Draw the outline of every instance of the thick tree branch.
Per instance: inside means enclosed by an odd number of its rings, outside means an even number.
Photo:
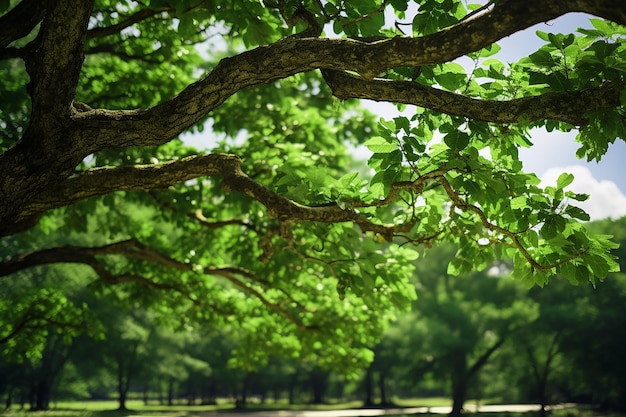
[[[374,42],[364,42],[352,39],[304,38],[290,37],[270,45],[257,48],[223,60],[203,79],[191,85],[175,97],[149,110],[133,111],[118,111],[96,110],[75,114],[75,121],[93,133],[94,140],[92,152],[111,146],[155,146],[166,142],[194,124],[236,92],[246,87],[261,83],[267,83],[299,73],[321,68],[357,72],[368,80],[389,69],[407,66],[418,66],[446,62],[488,46],[502,38],[541,22],[552,19],[569,12],[582,11],[599,14],[611,5],[616,6],[616,0],[577,1],[549,0],[539,3],[533,0],[499,2],[492,10],[473,19],[463,21],[447,29],[427,36],[414,38],[396,37]]]
[[[400,226],[376,224],[349,208],[342,209],[337,205],[314,207],[305,206],[281,196],[247,176],[241,169],[241,160],[234,155],[222,154],[211,154],[189,157],[167,163],[155,165],[141,165],[97,168],[83,172],[41,193],[26,206],[17,222],[17,226],[31,224],[44,212],[50,209],[65,206],[84,199],[104,195],[116,191],[132,191],[163,188],[198,177],[222,175],[222,185],[225,189],[239,192],[263,204],[267,209],[270,216],[282,222],[295,222],[310,221],[327,223],[354,222],[364,231],[372,231],[390,239],[394,231],[405,230]]]
[[[29,203],[24,206],[14,222],[0,227],[0,234],[10,234],[29,227],[36,223],[41,215],[47,210],[68,205],[84,199],[100,196],[116,191],[131,191],[163,188],[192,179],[200,177],[220,174],[234,164],[239,164],[237,157],[230,155],[202,155],[193,156],[163,164],[153,165],[141,165],[97,168],[82,172],[54,186],[50,186],[34,196]]]
[[[411,104],[448,114],[465,117],[472,119],[505,124],[518,122],[523,116],[530,122],[550,119],[562,121],[580,127],[588,122],[584,114],[598,110],[614,108],[620,105],[620,93],[624,87],[624,83],[608,82],[599,87],[580,91],[562,92],[552,92],[541,95],[503,101],[477,99],[441,90],[414,82],[379,79],[368,80],[354,76],[344,72],[324,70],[325,78],[334,95],[340,99],[357,98]]]
[[[208,307],[223,315],[233,314],[220,307],[208,303],[204,300],[200,300],[188,289],[179,285],[158,282],[135,274],[129,274],[113,275],[97,258],[98,256],[115,255],[121,255],[129,258],[157,263],[176,269],[185,271],[190,270],[191,266],[174,260],[151,249],[134,239],[127,240],[98,247],[88,247],[66,246],[47,249],[28,253],[9,259],[0,262],[0,278],[22,270],[36,266],[60,263],[74,263],[86,265],[93,269],[101,280],[110,285],[126,283],[136,283],[155,290],[164,291],[173,291],[198,306]],[[181,269],[181,265],[187,267]]]

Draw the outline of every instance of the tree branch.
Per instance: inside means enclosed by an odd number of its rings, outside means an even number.
[[[368,80],[354,76],[344,72],[324,70],[325,79],[336,97],[343,100],[354,98],[410,104],[447,114],[465,117],[472,119],[504,124],[518,122],[522,116],[530,122],[552,119],[579,126],[588,123],[584,114],[602,109],[610,109],[620,105],[620,93],[625,83],[608,82],[599,87],[580,91],[562,92],[551,92],[540,95],[504,101],[477,99],[423,85],[415,82],[379,79]]]
[[[16,272],[36,266],[58,263],[76,263],[90,266],[101,280],[110,285],[125,283],[136,283],[160,291],[174,291],[197,306],[209,307],[223,315],[228,315],[232,313],[220,307],[208,303],[204,300],[200,300],[191,293],[187,288],[177,285],[157,282],[135,274],[128,274],[114,275],[98,260],[96,256],[115,255],[121,255],[129,258],[157,263],[186,272],[191,269],[191,265],[178,262],[147,247],[135,239],[131,239],[97,247],[88,247],[66,246],[47,249],[28,253],[12,258],[6,259],[0,262],[0,277],[7,276]]]
[[[341,208],[337,205],[314,207],[305,206],[281,196],[247,176],[241,169],[241,160],[234,155],[222,154],[211,154],[190,156],[183,159],[162,164],[93,168],[68,179],[56,186],[48,189],[36,196],[33,201],[24,207],[15,227],[20,227],[36,221],[42,213],[48,210],[72,204],[83,199],[105,195],[115,191],[132,191],[163,188],[198,177],[221,175],[223,188],[229,191],[237,191],[263,204],[268,209],[268,215],[282,222],[293,222],[309,221],[326,223],[355,222],[362,230],[381,234],[390,240],[394,232],[404,230],[402,226],[376,224],[349,208]]]
[[[447,62],[490,45],[502,38],[541,22],[552,19],[569,12],[580,11],[601,11],[610,4],[615,5],[615,0],[598,0],[581,5],[579,1],[546,0],[540,4],[533,0],[499,2],[493,9],[472,19],[462,21],[447,29],[424,37],[396,37],[373,42],[364,42],[352,39],[305,38],[289,37],[268,46],[263,46],[223,60],[204,78],[188,87],[175,97],[147,110],[119,111],[96,110],[74,114],[75,123],[94,133],[91,153],[108,147],[151,146],[163,144],[197,122],[239,90],[252,85],[271,82],[299,73],[321,68],[356,72],[368,80],[389,69],[407,66],[418,66]]]
[[[134,60],[139,61],[150,64],[157,65],[161,64],[160,59],[150,59],[150,53],[146,54],[137,55],[133,55],[129,54],[122,50],[118,49],[118,45],[108,44],[101,44],[86,49],[86,54],[97,54],[102,53],[106,54],[120,58],[123,62],[129,62]]]
[[[308,327],[297,317],[288,310],[279,304],[270,301],[259,291],[236,278],[234,273],[244,273],[244,275],[248,277],[253,276],[249,271],[242,270],[238,270],[238,268],[205,268],[204,272],[208,274],[212,274],[221,276],[225,278],[234,285],[242,290],[258,299],[263,305],[269,309],[282,315],[295,325],[301,330],[306,330]],[[254,277],[255,281],[261,281],[261,279]]]
[[[117,34],[123,30],[137,23],[152,17],[164,11],[170,10],[169,6],[153,9],[143,9],[134,13],[125,19],[113,25],[105,27],[99,27],[93,28],[87,31],[87,39],[101,38],[115,34]]]
[[[452,208],[457,207],[464,211],[472,212],[478,216],[482,225],[488,230],[499,233],[511,240],[511,243],[521,254],[531,266],[532,269],[544,272],[555,268],[581,256],[587,251],[585,250],[581,252],[572,254],[566,258],[551,264],[542,264],[538,262],[520,240],[517,234],[498,225],[497,222],[490,220],[480,207],[469,203],[462,198],[452,187],[446,178],[442,176],[436,179],[443,187],[453,204]]]
[[[131,239],[97,247],[89,247],[67,246],[52,248],[25,254],[0,262],[0,277],[7,276],[21,270],[37,266],[58,263],[78,263],[90,266],[105,283],[112,285],[127,283],[136,283],[160,291],[173,291],[183,296],[195,305],[205,305],[205,301],[201,300],[185,287],[174,284],[155,281],[136,274],[128,274],[114,275],[95,257],[106,255],[121,255],[132,259],[157,263],[182,272],[192,272],[197,270],[193,264],[178,261],[150,248],[135,239]],[[294,314],[279,304],[269,300],[257,290],[238,279],[235,275],[240,275],[259,283],[266,284],[264,280],[246,269],[229,266],[222,267],[205,267],[198,271],[208,275],[215,275],[223,277],[242,290],[258,299],[265,306],[282,315],[301,329],[308,329]],[[225,315],[230,315],[230,313],[211,304],[213,309]]]

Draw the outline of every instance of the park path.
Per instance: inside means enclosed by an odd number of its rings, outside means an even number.
[[[287,410],[265,411],[205,412],[196,414],[200,417],[314,417],[359,417],[382,416],[423,414],[447,414],[451,412],[451,407],[447,406],[441,407],[417,407],[380,409],[376,408],[345,409],[341,410]],[[540,411],[540,406],[536,404],[487,405],[476,406],[475,404],[467,404],[464,408],[466,412],[521,412]],[[556,409],[571,408],[576,406],[576,404],[561,404],[551,406],[550,409]]]

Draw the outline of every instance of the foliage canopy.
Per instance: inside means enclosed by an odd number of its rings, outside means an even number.
[[[589,218],[575,203],[588,197],[566,190],[574,177],[564,173],[554,185],[541,189],[537,175],[524,172],[516,150],[532,145],[529,129],[578,130],[579,156],[599,160],[614,140],[624,137],[625,9],[621,0],[502,0],[472,5],[459,0],[260,1],[69,1],[0,1],[0,95],[0,235],[0,275],[4,281],[47,271],[57,263],[77,263],[99,291],[162,310],[169,319],[238,326],[251,347],[263,343],[288,355],[308,356],[324,365],[361,363],[372,358],[365,350],[384,327],[392,307],[408,307],[416,295],[407,278],[420,248],[453,241],[459,248],[447,271],[456,274],[484,268],[498,258],[513,259],[513,276],[531,285],[542,285],[557,272],[574,283],[593,282],[618,269],[608,235],[590,235],[580,222]],[[509,65],[497,59],[499,39],[571,12],[593,14],[592,28],[566,34],[536,32],[545,44],[533,54]],[[417,106],[413,113],[374,124],[372,115],[360,109],[357,98]],[[181,133],[200,131],[207,122],[218,139],[208,151],[199,151],[180,140]],[[364,144],[372,154],[366,167],[356,165],[350,150]],[[268,353],[242,348],[242,364],[263,361]],[[460,56],[471,60],[471,69],[458,63]],[[56,318],[43,315],[36,318],[52,324]],[[70,309],[56,312],[71,319]]]

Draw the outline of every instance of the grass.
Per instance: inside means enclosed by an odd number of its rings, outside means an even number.
[[[118,402],[114,400],[107,400],[103,401],[76,401],[66,402],[62,401],[51,403],[49,411],[31,412],[26,409],[18,410],[15,405],[12,409],[0,413],[0,417],[121,417],[133,415],[178,417],[198,415],[198,413],[220,411],[227,415],[229,411],[235,411],[234,404],[225,402],[214,405],[190,405],[176,404],[172,406],[155,404],[145,405],[142,400],[130,400],[126,402],[127,411],[117,410]],[[358,408],[362,406],[362,402],[358,401],[340,403],[315,405],[309,404],[300,404],[290,405],[286,402],[275,403],[271,402],[263,404],[251,402],[243,411],[284,410],[329,410],[353,408]]]
[[[154,404],[144,405],[142,400],[127,400],[128,411],[121,411],[117,410],[118,403],[112,399],[108,401],[81,401],[52,403],[50,411],[34,412],[14,409],[0,412],[0,417],[132,417],[139,416],[188,417],[197,416],[206,412],[221,411],[224,417],[228,416],[229,412],[235,410],[234,405],[226,402],[211,406],[207,405],[178,405],[170,406]],[[363,403],[357,401],[332,404],[315,405],[307,404],[290,405],[285,402],[258,404],[251,404],[244,410],[237,411],[288,410],[335,410],[361,407]],[[563,410],[554,410],[551,417],[626,417],[624,414],[610,413],[603,413],[589,408],[582,407]],[[450,406],[450,398],[421,398],[419,399],[394,399],[394,404],[399,407],[427,407]],[[471,415],[475,417],[536,417],[536,413],[479,413]],[[405,417],[399,415],[393,417]]]
[[[394,398],[393,401],[394,405],[401,407],[430,407],[447,406],[451,406],[452,402],[450,398],[446,397],[435,397],[431,398],[402,399]],[[472,401],[469,399],[468,403]]]

